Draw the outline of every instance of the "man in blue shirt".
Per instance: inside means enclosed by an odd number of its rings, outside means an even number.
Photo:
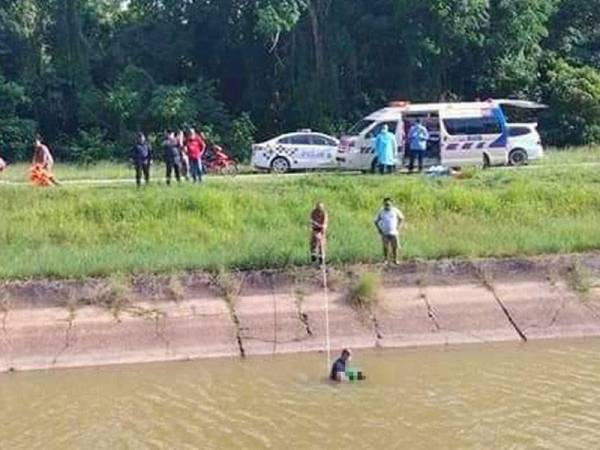
[[[422,123],[421,119],[417,119],[416,123],[410,128],[408,135],[410,157],[409,172],[412,173],[414,169],[415,162],[418,158],[418,164],[419,172],[423,171],[423,159],[426,151],[429,138],[429,133],[426,127]]]
[[[386,124],[382,126],[380,133],[377,136],[375,144],[375,151],[379,170],[382,175],[386,172],[391,173],[396,165],[397,149],[397,141],[395,135],[389,131],[389,126]]]

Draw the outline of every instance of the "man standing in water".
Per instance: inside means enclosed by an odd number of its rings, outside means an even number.
[[[346,348],[342,351],[341,355],[334,363],[331,369],[330,378],[332,381],[336,381],[341,382],[346,380],[346,366],[347,362],[351,360],[351,350]]]
[[[326,235],[328,224],[328,215],[322,202],[318,202],[311,213],[311,237],[310,241],[311,261],[320,265],[324,264],[325,258]]]
[[[375,218],[374,223],[382,238],[384,252],[385,264],[389,264],[390,254],[395,264],[399,264],[398,254],[400,229],[404,226],[405,218],[401,211],[394,206],[391,198],[385,198],[383,204],[383,208],[380,210]]]

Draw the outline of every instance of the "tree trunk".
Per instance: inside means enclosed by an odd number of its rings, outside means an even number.
[[[323,14],[329,8],[325,8],[321,0],[311,0],[308,4],[308,9],[311,23],[311,27],[315,56],[315,68],[316,74],[319,79],[322,79],[325,74],[325,49],[322,31],[321,28],[321,22]]]

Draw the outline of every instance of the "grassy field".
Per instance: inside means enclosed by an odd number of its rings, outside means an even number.
[[[0,279],[36,277],[80,277],[118,272],[165,272],[192,269],[210,269],[222,266],[242,269],[276,267],[307,263],[308,213],[315,200],[324,200],[331,214],[329,255],[332,262],[372,262],[380,259],[380,242],[371,222],[384,196],[392,196],[407,216],[409,225],[403,240],[405,258],[428,258],[526,255],[583,251],[600,248],[600,170],[594,165],[570,166],[548,162],[536,169],[474,171],[464,180],[398,176],[387,177],[333,174],[321,175],[212,179],[202,186],[183,185],[170,188],[155,185],[139,191],[129,185],[107,186],[70,186],[57,189],[35,189],[28,186],[0,186]]]
[[[55,168],[55,174],[58,180],[65,181],[92,180],[131,180],[134,176],[133,170],[127,163],[109,162],[102,162],[89,166],[82,166],[71,164],[62,164],[58,162]],[[550,148],[546,153],[546,158],[536,163],[532,166],[556,166],[572,164],[600,163],[600,146],[590,147],[569,148],[560,150]],[[4,173],[0,174],[0,181],[23,182],[27,181],[28,164],[20,163],[10,166]],[[153,165],[152,176],[154,180],[162,181],[164,177],[164,165],[158,162]],[[252,168],[246,165],[239,165],[240,174],[246,174],[252,172]]]

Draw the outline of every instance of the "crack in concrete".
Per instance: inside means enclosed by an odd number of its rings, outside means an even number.
[[[477,276],[482,284],[492,295],[502,311],[511,325],[517,333],[523,342],[527,342],[528,338],[523,331],[516,322],[510,313],[510,312],[501,299],[491,281],[483,269],[479,266],[473,264],[474,269]]]
[[[57,352],[53,359],[52,363],[53,367],[57,362],[60,357],[70,348],[71,344],[71,330],[72,332],[74,322],[76,318],[76,309],[70,309],[68,317],[65,319],[67,323],[67,327],[65,331],[65,338],[63,347]]]
[[[271,294],[273,302],[273,341],[272,339],[273,346],[272,353],[273,355],[277,352],[278,336],[278,322],[277,303],[277,299],[274,285],[271,276],[268,276],[269,283],[271,290]]]
[[[558,320],[559,317],[561,312],[566,308],[567,302],[568,301],[566,296],[561,296],[561,303],[556,309],[552,317],[547,326],[547,327],[551,327],[555,325]]]
[[[2,314],[1,321],[1,334],[0,336],[7,350],[3,355],[6,362],[7,371],[10,372],[14,371],[13,363],[12,358],[12,345],[10,336],[7,324],[11,305],[9,294],[2,287],[0,290],[0,310]]]
[[[1,326],[1,330],[3,333],[7,333],[7,322],[9,311],[9,307],[3,303],[0,307],[1,313],[2,311]]]
[[[294,294],[295,301],[294,302],[296,308],[297,316],[298,320],[300,321],[302,325],[305,330],[308,337],[313,337],[313,332],[311,327],[309,318],[308,314],[304,312],[302,307],[304,300],[304,293],[300,291],[296,290]]]
[[[379,345],[379,341],[383,339],[383,336],[380,330],[380,327],[379,322],[374,312],[371,315],[371,320],[373,325],[373,329],[375,333],[377,339],[376,341],[376,345]]]
[[[421,290],[419,297],[424,303],[427,309],[427,315],[430,320],[433,324],[436,332],[441,332],[441,326],[437,319],[437,315],[434,308],[430,303],[424,289]]]

